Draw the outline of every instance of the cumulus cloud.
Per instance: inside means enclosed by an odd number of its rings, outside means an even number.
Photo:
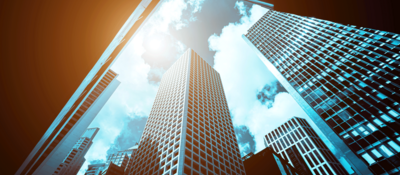
[[[272,85],[270,84],[265,85],[257,94],[257,98],[261,103],[265,105],[269,108],[271,108],[273,105],[276,95],[283,92],[287,92],[285,88],[278,82],[274,82]]]
[[[242,156],[243,156],[251,152],[255,152],[255,145],[254,136],[251,135],[249,130],[246,126],[242,126],[240,127],[236,127],[234,128],[238,142],[239,147],[241,155]]]

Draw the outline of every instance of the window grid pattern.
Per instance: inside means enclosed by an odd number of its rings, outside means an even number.
[[[400,169],[399,145],[400,113],[399,101],[400,97],[400,69],[399,53],[400,36],[393,33],[366,28],[344,25],[323,20],[299,16],[270,10],[249,30],[246,36],[257,48],[266,57],[297,91],[305,100],[349,147],[359,157],[364,161],[375,174],[389,174],[398,173]]]
[[[189,94],[187,120],[185,153],[184,164],[184,174],[199,174],[245,174],[243,165],[237,143],[222,84],[219,73],[208,64],[196,53],[192,51],[192,56],[190,68]]]
[[[130,166],[130,174],[141,174],[145,175],[156,174],[173,174],[177,173],[178,167],[178,157],[180,152],[182,125],[186,84],[186,78],[187,74],[189,53],[187,52],[180,58],[172,66],[163,76],[152,108],[140,141],[138,149]]]
[[[340,163],[323,142],[320,138],[311,127],[305,119],[294,117],[285,123],[269,133],[265,137],[266,142],[273,150],[279,154],[293,166],[299,169],[299,167],[295,166],[294,162],[298,160],[291,160],[289,153],[292,147],[299,151],[302,158],[306,163],[308,167],[314,175],[324,174],[325,175],[331,175],[335,174],[340,175],[344,175],[348,174],[345,170]]]
[[[111,162],[120,167],[121,167],[125,168],[129,160],[129,155],[127,153],[123,152],[118,152],[118,153],[110,155],[111,156],[107,159],[106,163],[108,164],[112,163]]]
[[[244,174],[244,170],[230,117],[220,78],[218,73],[193,51],[190,49],[184,53],[164,75],[161,81],[154,104],[148,119],[137,151],[134,155],[134,160],[130,165],[129,174],[161,174],[165,175],[174,174]]]
[[[28,164],[25,168],[21,174],[32,173],[36,170],[47,157],[45,155],[49,155],[69,131],[87,110],[94,102],[98,97],[117,75],[115,72],[109,69],[100,81],[96,86],[93,91],[91,91],[89,95],[74,113],[75,105],[70,108],[69,112],[65,115],[52,133]],[[80,98],[88,93],[83,91]],[[72,118],[68,118],[73,114]],[[39,155],[42,153],[43,155]]]

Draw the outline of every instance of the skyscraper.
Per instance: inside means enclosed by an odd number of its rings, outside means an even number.
[[[324,20],[270,10],[256,23],[252,26],[243,38],[254,50],[263,62],[333,144],[338,149],[334,152],[337,158],[345,158],[350,164],[357,174],[372,174],[394,173],[399,171],[400,161],[399,123],[400,113],[399,102],[400,82],[399,77],[400,73],[399,64],[400,39],[399,34],[360,27],[348,26]]]
[[[133,147],[127,149],[123,151],[119,151],[116,153],[112,154],[107,158],[106,163],[106,164],[110,164],[112,162],[116,165],[122,167],[124,169],[126,168],[130,160],[132,155],[136,152],[138,147],[137,146],[133,146]]]
[[[84,157],[89,149],[93,142],[92,142],[99,130],[99,128],[90,128],[86,130],[86,131],[77,142],[72,149],[65,158],[64,160],[53,174],[54,175],[62,175],[77,174],[80,169],[84,163],[85,159]]]
[[[88,165],[88,169],[86,170],[85,175],[98,175],[103,172],[103,171],[106,167],[106,164],[104,163],[96,163],[98,164],[94,164]]]
[[[201,174],[245,174],[239,151],[221,81],[220,75],[196,53],[189,48],[171,67],[163,76],[150,114],[141,138],[139,147],[130,170],[130,175],[139,174]]]
[[[400,33],[400,24],[397,22],[400,16],[396,9],[400,6],[400,1],[396,0],[385,0],[381,1],[367,0],[322,0],[324,1],[318,0],[244,0],[271,9],[282,12],[328,20],[337,23],[348,24],[365,27],[388,31],[398,33]]]
[[[120,83],[116,78],[117,74],[111,70],[108,70],[106,74],[102,77],[100,82],[92,89],[87,92],[83,92],[79,98],[83,102],[73,106],[74,110],[67,109],[66,111],[62,111],[60,120],[55,121],[35,147],[17,172],[17,174],[51,174],[55,172],[57,168],[71,150],[76,143],[83,134],[93,120],[116,89]]]
[[[274,151],[278,153],[286,160],[298,170],[299,174],[312,174],[316,175],[323,174],[329,174],[344,175],[348,174],[340,163],[307,122],[305,119],[294,117],[289,120],[266,135],[264,140],[267,147],[271,147]]]

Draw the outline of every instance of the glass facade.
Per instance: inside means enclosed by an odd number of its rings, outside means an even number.
[[[186,174],[190,175],[207,174],[245,174],[243,165],[240,155],[237,142],[219,74],[196,53],[190,49],[184,53],[182,57],[175,62],[163,76],[150,114],[140,141],[139,147],[134,157],[129,174]]]
[[[117,152],[118,153],[112,154],[107,158],[106,165],[107,163],[107,165],[111,163],[111,162],[118,166],[123,168],[124,169],[126,168],[131,157],[137,150],[137,147],[133,147],[126,150]]]
[[[347,159],[358,174],[370,174],[363,171],[365,165],[374,174],[395,174],[400,172],[400,162],[399,147],[400,143],[399,128],[400,108],[399,104],[400,94],[399,66],[400,36],[393,33],[366,28],[344,25],[324,20],[269,10],[259,21],[250,28],[244,38],[254,49],[270,70],[299,103],[321,130]],[[358,157],[350,157],[354,154],[346,153],[348,148]],[[364,165],[357,163],[361,159]],[[343,147],[343,142],[347,147]]]
[[[17,172],[17,174],[53,174],[63,161],[65,157],[83,134],[84,134],[90,124],[109,98],[119,85],[120,82],[115,78],[119,75],[110,69],[102,76],[95,75],[91,83],[97,84],[91,89],[86,89],[78,98],[78,99],[71,108],[61,112],[62,118],[55,120],[49,130],[42,138],[40,142],[36,146],[24,163]],[[101,77],[100,81],[96,83],[95,79]]]
[[[329,174],[344,175],[348,174],[336,158],[311,127],[305,119],[294,117],[266,135],[265,140],[266,146],[273,148],[273,150],[279,154],[293,166],[298,170],[299,174],[312,174],[316,175],[323,174]]]
[[[60,175],[77,174],[83,164],[85,160],[85,158],[84,157],[91,146],[93,142],[92,141],[98,132],[100,128],[90,128],[86,130],[86,131],[82,136],[77,142],[72,149],[65,158],[64,160],[53,174],[54,175]]]

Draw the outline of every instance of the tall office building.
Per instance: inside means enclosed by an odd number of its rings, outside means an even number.
[[[72,149],[65,158],[64,160],[53,174],[54,175],[62,175],[77,174],[80,169],[85,161],[86,160],[84,157],[89,149],[93,142],[92,142],[99,130],[99,128],[90,128],[86,130],[86,131],[77,142]]]
[[[221,81],[220,75],[196,53],[189,48],[171,67],[162,78],[154,104],[148,119],[137,151],[129,174],[204,174],[245,174],[239,151]]]
[[[123,151],[119,151],[116,153],[112,154],[107,158],[106,163],[106,164],[110,164],[111,162],[118,166],[123,167],[121,168],[125,169],[130,161],[131,157],[137,150],[138,146],[134,146],[134,147],[129,148]]]
[[[386,173],[391,174],[400,172],[400,140],[399,136],[400,130],[399,118],[400,108],[399,104],[400,94],[399,44],[400,38],[398,34],[359,27],[348,26],[324,20],[269,10],[258,22],[251,27],[243,38],[254,50],[263,62],[333,144],[338,149],[335,153],[337,158],[345,157],[357,174],[382,174]]]
[[[244,0],[251,3],[257,4],[266,8],[282,12],[328,20],[334,22],[345,24],[349,24],[398,33],[400,33],[400,25],[398,22],[400,15],[397,11],[397,9],[400,5],[400,1],[396,0],[384,0],[380,1],[368,0],[322,0],[324,1],[318,0]]]
[[[63,113],[64,117],[57,121],[58,125],[53,126],[56,128],[50,128],[42,138],[41,140],[32,151],[18,171],[17,174],[53,174],[76,143],[83,134],[93,120],[116,89],[120,83],[116,78],[117,74],[110,69],[96,86],[88,92],[84,92],[79,98],[82,98],[82,103],[77,104],[74,110],[69,110]]]
[[[86,170],[85,175],[100,175],[106,167],[106,164],[104,163],[97,163],[99,164],[94,164],[88,165],[88,169]]]
[[[289,120],[266,135],[264,140],[267,147],[271,147],[276,152],[280,155],[298,170],[299,174],[305,175],[310,174],[318,175],[321,174],[327,174],[344,175],[348,174],[340,163],[310,126],[305,119],[294,117]]]

